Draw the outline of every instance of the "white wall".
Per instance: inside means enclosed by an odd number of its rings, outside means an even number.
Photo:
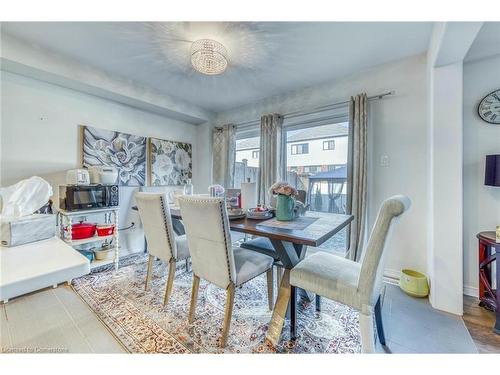
[[[134,134],[193,143],[193,182],[196,187],[198,183],[197,176],[201,174],[197,161],[198,153],[197,126],[126,106],[115,102],[7,72],[2,72],[1,88],[2,108],[1,119],[2,123],[1,144],[1,181],[4,186],[9,185],[29,176],[38,175],[50,182],[57,195],[57,185],[65,183],[65,170],[81,166],[81,142],[78,125],[87,125]],[[136,188],[122,187],[120,191],[121,204],[120,227],[124,227],[132,222],[139,223],[137,213],[130,210],[132,196]],[[124,251],[141,249],[143,245],[142,230],[138,229],[124,232],[120,242]]]
[[[428,112],[428,135],[429,149],[428,168],[430,172],[428,183],[429,198],[427,202],[428,216],[428,245],[427,249],[428,271],[430,282],[430,303],[435,308],[459,315],[463,313],[463,186],[462,182],[463,176],[463,61],[482,26],[482,22],[437,22],[434,26],[427,53]]]
[[[246,106],[219,114],[215,120],[215,124],[235,123],[259,119],[262,114],[275,112],[283,113],[312,108],[326,104],[345,101],[352,95],[364,92],[372,95],[395,90],[397,95],[370,103],[371,128],[370,137],[371,146],[370,159],[370,176],[371,174],[368,214],[371,227],[380,205],[383,200],[395,194],[406,194],[412,199],[412,208],[398,222],[388,246],[388,253],[386,274],[397,277],[401,269],[407,267],[426,272],[428,177],[427,160],[429,151],[427,132],[428,117],[426,71],[426,56],[419,55],[362,72],[354,76],[277,96]],[[389,167],[380,166],[380,160],[383,155],[389,156]]]
[[[478,249],[476,234],[481,231],[494,230],[496,225],[500,225],[500,188],[484,186],[484,172],[485,154],[500,154],[500,126],[489,124],[481,120],[477,113],[477,105],[484,96],[500,87],[500,56],[495,57],[464,64],[463,77],[464,88],[463,97],[463,132],[464,136],[463,151],[463,182],[464,192],[463,205],[464,209],[463,228],[464,264],[464,294],[478,296]]]
[[[429,126],[430,134],[430,158],[429,168],[430,172],[429,209],[430,224],[429,233],[430,238],[428,251],[430,282],[430,302],[434,308],[460,315],[463,311],[463,292],[462,219],[462,106],[463,96],[462,61],[443,66],[430,68],[431,78],[430,82],[431,114]]]

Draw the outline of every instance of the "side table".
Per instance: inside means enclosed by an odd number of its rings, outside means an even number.
[[[500,248],[500,243],[495,242],[495,231],[488,231],[486,232],[480,232],[477,236],[479,243],[479,292],[480,306],[484,307],[490,310],[495,311],[496,315],[496,322],[494,328],[495,333],[500,334],[500,257],[498,251]],[[496,262],[496,289],[493,289],[492,284],[492,268],[493,262]]]

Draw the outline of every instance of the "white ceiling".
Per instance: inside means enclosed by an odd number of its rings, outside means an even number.
[[[433,23],[385,22],[373,23],[311,22],[259,22],[255,23],[205,22],[148,23],[134,22],[123,23],[69,22],[17,23],[1,23],[3,32],[110,73],[121,76],[138,84],[153,88],[162,93],[180,98],[211,111],[222,111],[259,100],[269,96],[349,75],[361,70],[427,51]],[[190,64],[190,46],[193,41],[202,38],[213,38],[224,44],[228,50],[230,60],[227,72],[218,76],[205,76],[193,70]]]
[[[485,22],[478,34],[467,54],[464,60],[467,62],[481,59],[497,55],[500,55],[500,22]]]

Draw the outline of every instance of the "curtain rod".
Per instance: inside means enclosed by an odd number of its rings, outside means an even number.
[[[299,111],[291,112],[283,114],[283,118],[292,118],[326,111],[349,104],[350,100],[347,101],[339,102],[318,107],[312,109],[307,111],[303,110]],[[391,90],[391,91],[368,97],[369,101],[382,99],[387,96],[395,95],[395,90]],[[259,123],[260,119],[256,120],[248,121],[235,124],[239,128]]]

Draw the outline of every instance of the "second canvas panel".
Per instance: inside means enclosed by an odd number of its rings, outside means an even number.
[[[150,186],[180,185],[185,185],[192,177],[192,145],[188,143],[179,142],[154,138],[149,138],[150,162]]]

